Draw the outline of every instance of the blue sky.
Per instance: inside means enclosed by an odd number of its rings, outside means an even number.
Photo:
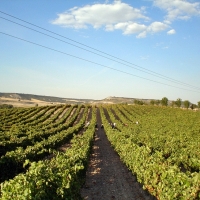
[[[12,92],[54,96],[70,98],[79,98],[102,99],[109,96],[128,97],[150,99],[161,99],[166,96],[170,101],[179,98],[196,103],[200,100],[200,1],[195,0],[174,0],[104,1],[76,0],[72,1],[36,0],[32,1],[18,0],[14,1],[0,0],[0,92]],[[15,18],[23,20],[43,28],[39,28]],[[31,30],[22,26],[28,27],[37,31]],[[44,29],[51,31],[47,33]],[[30,42],[21,41],[25,40]]]

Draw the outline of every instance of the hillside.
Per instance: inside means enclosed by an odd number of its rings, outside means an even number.
[[[24,106],[28,106],[26,107],[32,106],[39,105],[47,105],[64,103],[65,104],[73,104],[86,103],[90,103],[94,101],[95,100],[85,99],[66,98],[49,96],[39,95],[30,94],[14,93],[0,93],[0,104],[10,104],[17,107]]]
[[[87,99],[66,98],[62,97],[58,97],[39,95],[30,94],[16,93],[0,93],[0,104],[10,104],[16,107],[20,107],[22,106],[29,107],[39,105],[37,106],[56,104],[71,104],[90,103],[90,104],[105,103],[109,104],[124,103],[133,104],[135,99],[137,99],[143,101],[147,103],[150,102],[151,99],[140,99],[136,98],[116,97],[112,96],[101,100]]]

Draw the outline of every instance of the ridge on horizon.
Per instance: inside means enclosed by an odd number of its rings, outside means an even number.
[[[36,98],[48,100],[48,98],[53,98],[54,100],[58,99],[62,101],[63,100],[69,99],[70,100],[81,100],[98,101],[104,100],[119,99],[127,99],[131,100],[136,99],[140,100],[144,100],[148,101],[153,99],[136,98],[134,97],[126,97],[110,96],[106,97],[102,99],[93,99],[81,98],[61,97],[45,95],[31,94],[23,93],[7,92],[9,93],[4,92],[0,92],[0,97],[10,98],[26,100],[30,100],[35,97]]]
[[[100,100],[90,99],[70,98],[60,97],[41,95],[32,94],[18,93],[6,93],[0,92],[0,105],[5,104],[7,104],[16,107],[24,107],[39,106],[43,106],[59,104],[137,104],[141,105],[146,104],[150,104],[151,100],[157,101],[162,99],[147,99],[139,98],[123,97],[109,96],[105,98]],[[170,106],[174,100],[168,100],[168,105]],[[198,105],[191,103],[193,102],[189,102],[191,107],[191,105]],[[183,102],[181,99],[181,103],[183,107]],[[137,100],[137,102],[134,101]]]

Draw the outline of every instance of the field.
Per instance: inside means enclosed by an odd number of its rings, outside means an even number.
[[[88,168],[95,136],[100,128],[100,123],[103,123],[104,127],[102,133],[105,132],[112,147],[117,153],[120,159],[127,167],[132,174],[142,186],[144,190],[157,199],[200,199],[200,112],[195,112],[191,110],[183,110],[174,108],[155,106],[143,106],[116,104],[92,106],[88,104],[72,105],[65,104],[27,108],[0,109],[0,165],[1,199],[81,199],[80,191],[84,184],[87,177],[85,177],[87,168]],[[112,197],[116,199],[120,199],[116,193]],[[116,127],[112,128],[110,123],[116,123]],[[98,129],[94,127],[98,121]],[[148,195],[142,199],[151,198]],[[90,122],[88,126],[86,128],[86,122]]]

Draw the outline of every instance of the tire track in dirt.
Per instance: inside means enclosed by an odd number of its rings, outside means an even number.
[[[96,131],[93,145],[87,172],[86,173],[86,180],[84,185],[81,190],[81,195],[84,200],[108,200],[112,199],[121,200],[154,200],[155,198],[142,189],[142,185],[137,182],[136,177],[132,175],[132,174],[127,168],[120,160],[119,156],[113,149],[105,134],[105,130],[100,128],[101,120],[100,113],[97,109],[97,122],[99,127]]]

